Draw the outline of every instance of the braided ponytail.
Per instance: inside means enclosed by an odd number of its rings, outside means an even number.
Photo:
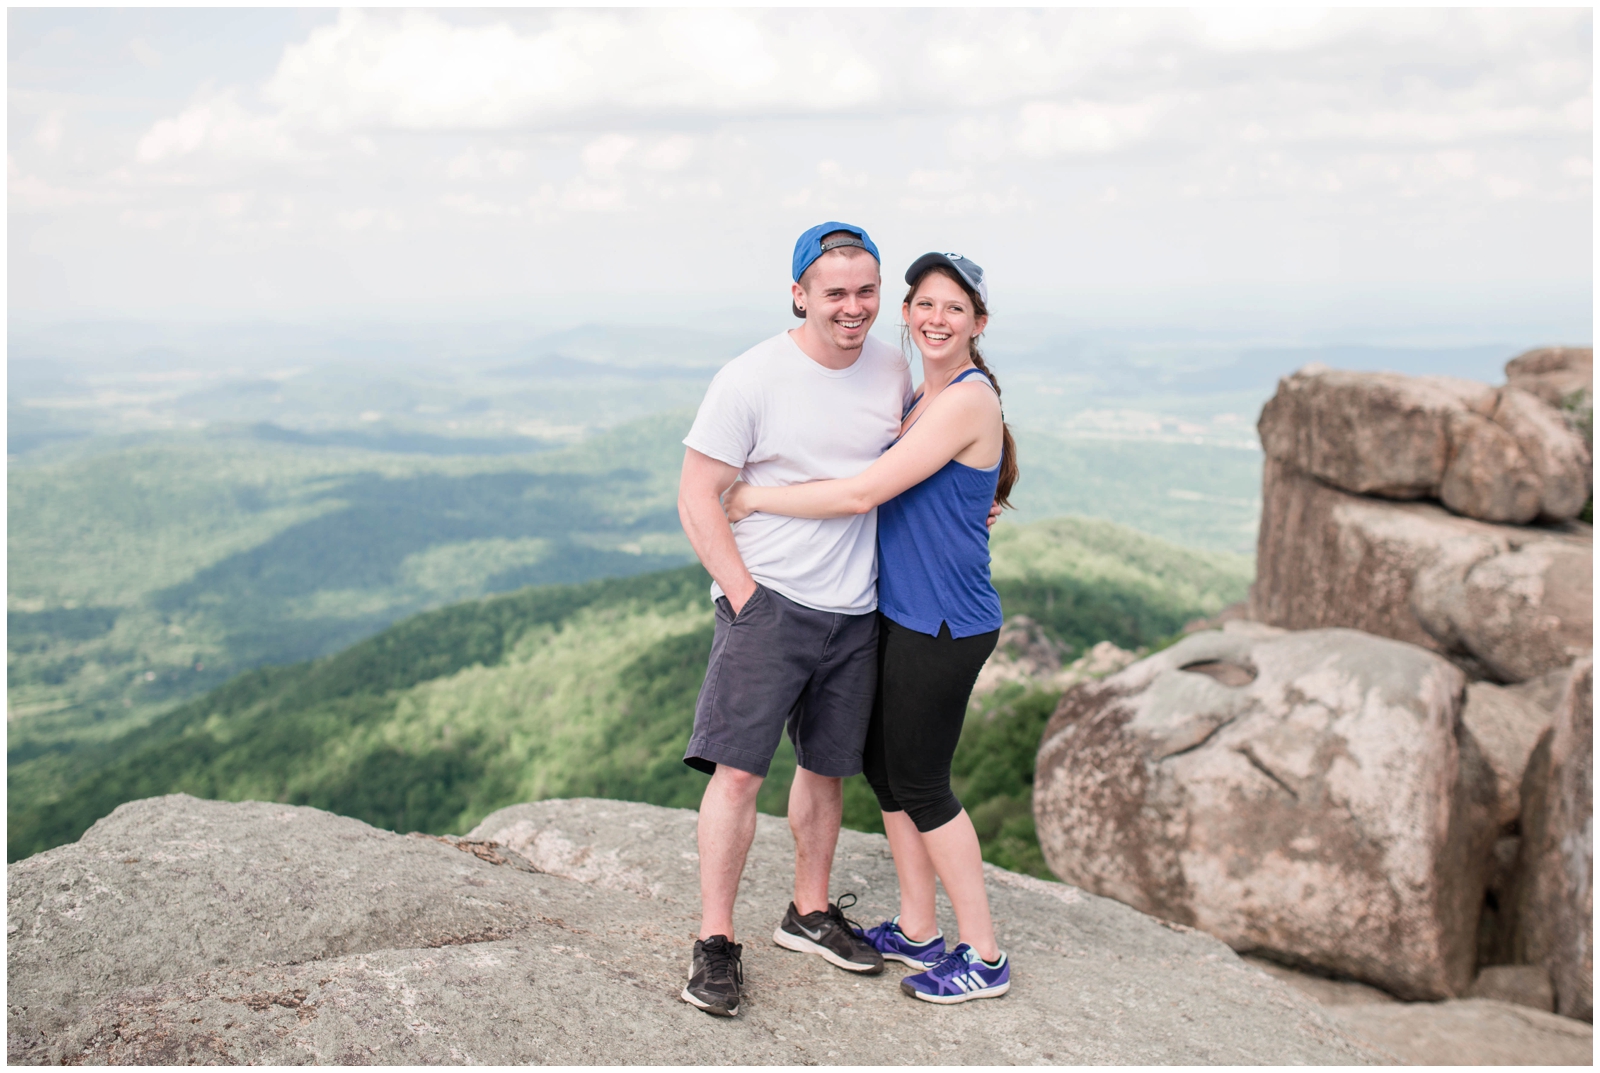
[[[1015,442],[1009,426],[1004,420],[1002,406],[1002,431],[1003,447],[995,499],[1002,507],[1010,509],[1009,495],[1019,476],[1019,468],[1017,463]],[[991,383],[998,399],[1001,393],[1000,385],[986,363],[979,349],[976,337],[969,340],[969,355],[974,365]],[[987,312],[977,295],[973,295],[978,315],[986,316]]]
[[[1004,420],[1002,407],[1002,433],[1003,447],[995,499],[1001,506],[1010,509],[1009,494],[1019,477],[1014,438],[1008,424]],[[934,265],[915,279],[902,304],[909,305],[915,295],[917,287],[928,274],[936,272],[945,276],[962,288],[972,302],[975,317],[988,317],[988,311],[983,298],[952,270],[942,265]],[[976,368],[988,378],[998,399],[1001,392],[1000,385],[986,364],[975,337],[969,340],[969,357]],[[909,343],[909,327],[902,326],[903,339]]]

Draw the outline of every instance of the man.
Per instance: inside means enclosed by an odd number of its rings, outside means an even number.
[[[848,926],[838,905],[829,903],[828,882],[841,818],[843,777],[858,773],[876,682],[876,512],[824,521],[755,514],[730,528],[719,497],[737,479],[764,486],[852,476],[867,468],[895,438],[910,394],[909,364],[897,349],[867,335],[879,311],[881,282],[878,249],[861,228],[830,221],[802,234],[793,252],[792,310],[804,323],[757,345],[724,366],[710,387],[687,438],[678,510],[691,544],[713,579],[716,618],[712,652],[684,762],[712,775],[701,804],[698,831],[703,915],[684,1000],[714,1015],[737,1015],[743,968],[731,914],[756,822],[756,796],[786,723],[799,761],[787,809],[796,849],[794,899],[773,938],[787,949],[817,954],[846,971],[881,973],[883,957]]]

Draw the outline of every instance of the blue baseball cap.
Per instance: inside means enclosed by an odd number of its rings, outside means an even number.
[[[877,247],[863,229],[845,223],[830,221],[816,226],[803,233],[797,241],[794,250],[792,266],[792,277],[797,283],[806,269],[826,251],[841,247],[856,247],[864,249],[881,264],[881,257]],[[834,238],[824,245],[821,237],[835,232],[848,232],[858,238]]]

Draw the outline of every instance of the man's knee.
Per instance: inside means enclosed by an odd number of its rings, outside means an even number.
[[[719,764],[708,787],[708,791],[714,787],[722,794],[736,798],[753,798],[758,792],[765,777],[723,764]]]

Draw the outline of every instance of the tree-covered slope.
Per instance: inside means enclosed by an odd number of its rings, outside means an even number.
[[[130,733],[14,768],[10,790],[8,856],[13,860],[72,839],[122,801],[177,791],[213,798],[274,800],[321,807],[396,830],[464,831],[492,809],[542,797],[592,795],[692,807],[705,781],[680,762],[712,637],[705,572],[695,567],[573,585],[546,585],[416,615],[333,656],[286,667],[252,670]],[[1250,575],[1246,559],[1180,549],[1103,521],[1064,519],[1030,526],[1001,526],[995,534],[995,573],[1008,613],[1026,612],[1077,649],[1106,638],[1126,647],[1149,643],[1241,596]],[[1032,820],[1020,827],[1037,736],[1054,698],[1021,696],[1014,690],[996,697],[972,721],[956,774],[975,816],[1025,856]],[[762,809],[782,813],[794,759],[784,747],[761,794]],[[871,796],[857,779],[849,790],[850,821],[861,827],[877,824]]]
[[[284,443],[239,432],[176,435],[104,450],[90,442],[54,461],[9,467],[8,691],[11,763],[87,740],[107,739],[253,667],[326,656],[424,609],[527,586],[661,570],[693,560],[675,510],[676,475],[689,414],[675,412],[614,429],[570,449],[511,456],[446,457]]]

